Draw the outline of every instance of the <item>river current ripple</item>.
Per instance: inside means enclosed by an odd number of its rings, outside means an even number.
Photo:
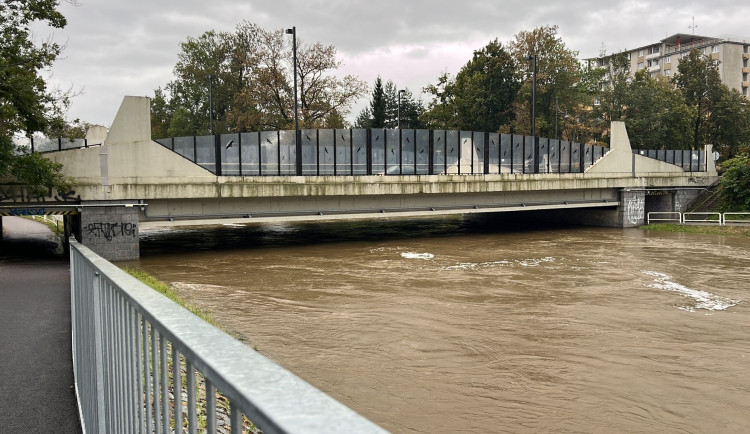
[[[493,221],[448,218],[427,220],[268,225],[145,233],[142,237],[142,258],[135,265],[170,283],[190,301],[212,312],[217,320],[238,333],[262,353],[385,428],[395,433],[598,432],[750,432],[750,307],[750,240],[728,237],[649,232],[638,229],[573,228],[508,230]]]

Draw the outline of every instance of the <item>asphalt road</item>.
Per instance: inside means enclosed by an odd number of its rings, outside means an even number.
[[[73,383],[71,348],[70,289],[69,265],[66,258],[54,255],[55,244],[47,227],[43,224],[15,217],[3,217],[4,238],[0,243],[0,367],[0,433],[81,433]]]

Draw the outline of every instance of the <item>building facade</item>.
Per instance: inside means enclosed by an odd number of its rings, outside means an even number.
[[[703,54],[718,62],[718,67],[721,80],[728,88],[737,90],[744,96],[750,99],[750,90],[748,90],[750,82],[750,38],[728,36],[722,37],[711,37],[688,34],[675,34],[656,43],[636,48],[625,52],[630,64],[630,74],[633,75],[638,71],[645,69],[653,76],[662,76],[671,77],[678,73],[678,66],[681,59],[686,56],[693,49],[698,49]],[[607,67],[610,55],[586,60],[597,64],[602,67]]]

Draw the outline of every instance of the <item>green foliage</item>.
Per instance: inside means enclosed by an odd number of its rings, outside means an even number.
[[[383,87],[382,80],[379,76],[375,82],[369,107],[362,110],[355,121],[355,128],[396,128],[399,124],[399,111],[401,128],[423,128],[419,118],[423,111],[421,103],[415,100],[411,91],[407,88],[401,93],[399,110],[399,92],[395,84],[390,79]]]
[[[722,190],[721,196],[722,202],[722,209],[725,211],[750,211],[750,156],[746,155],[740,155],[722,163],[723,174],[720,183]]]
[[[31,195],[39,197],[45,197],[50,196],[53,189],[59,192],[66,192],[70,190],[73,182],[61,173],[62,165],[45,158],[39,153],[17,155],[11,159],[8,172],[12,178],[26,185]]]
[[[750,146],[750,102],[736,90],[722,86],[722,90],[718,100],[714,102],[710,116],[710,122],[707,129],[710,141],[723,158],[731,159],[738,153]]]
[[[267,31],[252,23],[241,22],[233,33],[209,31],[196,38],[189,38],[179,45],[181,49],[174,70],[175,79],[162,88],[156,88],[152,108],[152,136],[209,134],[211,121],[209,99],[210,85],[213,85],[214,130],[218,133],[282,129],[294,128],[294,73],[298,82],[299,123],[301,128],[341,127],[352,102],[366,91],[363,83],[351,75],[336,79],[332,74],[340,65],[334,46],[325,46],[319,43],[305,44],[297,37],[297,69],[293,72],[292,38],[282,29]]]
[[[519,67],[524,81],[514,105],[515,119],[511,129],[526,134],[531,134],[531,107],[533,68],[533,61],[527,60],[531,55],[537,58],[536,122],[538,135],[546,137],[554,136],[555,119],[559,110],[571,114],[561,128],[564,138],[581,141],[586,137],[579,137],[580,131],[574,128],[588,101],[587,86],[579,86],[582,76],[582,69],[578,58],[578,52],[569,49],[557,34],[558,26],[543,26],[530,31],[520,31],[508,46]]]
[[[716,61],[709,57],[704,55],[697,49],[692,49],[687,56],[681,59],[678,68],[678,73],[671,80],[682,93],[687,104],[694,108],[693,127],[693,138],[692,149],[699,149],[704,144],[709,142],[709,122],[712,108],[722,95],[722,86]]]
[[[423,116],[423,122],[431,128],[472,130],[498,132],[501,126],[510,124],[514,117],[512,106],[521,85],[516,61],[500,42],[496,39],[481,49],[474,52],[472,60],[462,67],[456,76],[455,80],[451,80],[447,74],[443,74],[436,85],[430,85],[424,90],[434,96]]]
[[[637,73],[635,78],[628,86],[622,100],[625,106],[622,117],[625,121],[631,143],[635,148],[658,149],[688,149],[692,144],[692,121],[694,117],[694,110],[687,105],[683,96],[664,77],[651,77],[646,70],[642,70]]]
[[[26,184],[33,195],[48,196],[51,188],[60,191],[68,191],[72,182],[60,174],[61,165],[52,163],[38,155],[26,155],[13,144],[12,137],[18,134],[29,136],[37,132],[50,132],[55,128],[63,130],[62,114],[68,103],[67,96],[49,91],[41,72],[50,68],[62,49],[60,45],[49,40],[36,44],[30,26],[43,22],[53,28],[62,28],[67,24],[64,16],[57,11],[58,1],[52,0],[27,1],[23,0],[5,0],[0,5],[0,100],[0,182]]]

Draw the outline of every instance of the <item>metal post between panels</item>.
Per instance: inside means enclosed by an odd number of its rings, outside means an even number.
[[[585,146],[582,142],[579,145],[579,173],[583,173],[584,171],[585,159],[584,150]]]
[[[257,133],[258,155],[258,175],[262,177],[262,167],[263,163],[262,156],[262,150],[261,133],[259,130]]]
[[[277,136],[276,140],[277,154],[277,175],[281,176],[281,155],[280,134],[280,130],[276,130]]]
[[[349,161],[350,159],[350,175],[354,175],[355,174],[354,167],[354,157],[353,136],[353,129],[349,128],[349,133],[350,156]]]
[[[237,133],[238,143],[238,159],[239,175],[241,176],[243,175],[242,166],[242,161],[243,163],[242,156],[242,133]]]
[[[417,175],[418,173],[418,166],[417,161],[418,163],[417,152],[417,131],[416,129],[412,129],[412,143],[414,151],[414,174]]]
[[[319,176],[320,174],[320,146],[319,133],[319,129],[316,129],[316,175]]]
[[[372,150],[373,152],[372,143],[372,129],[367,129],[366,132],[366,172],[368,176],[373,174],[372,168],[373,160]]]
[[[399,137],[399,175],[403,175],[403,150],[402,139],[403,135],[400,127],[400,125],[398,129]]]
[[[461,133],[461,132],[459,129],[456,135],[457,139],[456,145],[457,151],[457,172],[460,176],[461,172],[462,158]]]
[[[444,174],[447,174],[448,170],[448,162],[447,149],[448,151],[447,142],[447,130],[443,130],[443,146],[444,150],[443,154],[444,156],[443,160],[444,164]]]
[[[434,130],[428,130],[428,174],[433,176],[434,172]]]
[[[337,144],[336,129],[333,129],[333,173],[335,177],[337,174]]]

